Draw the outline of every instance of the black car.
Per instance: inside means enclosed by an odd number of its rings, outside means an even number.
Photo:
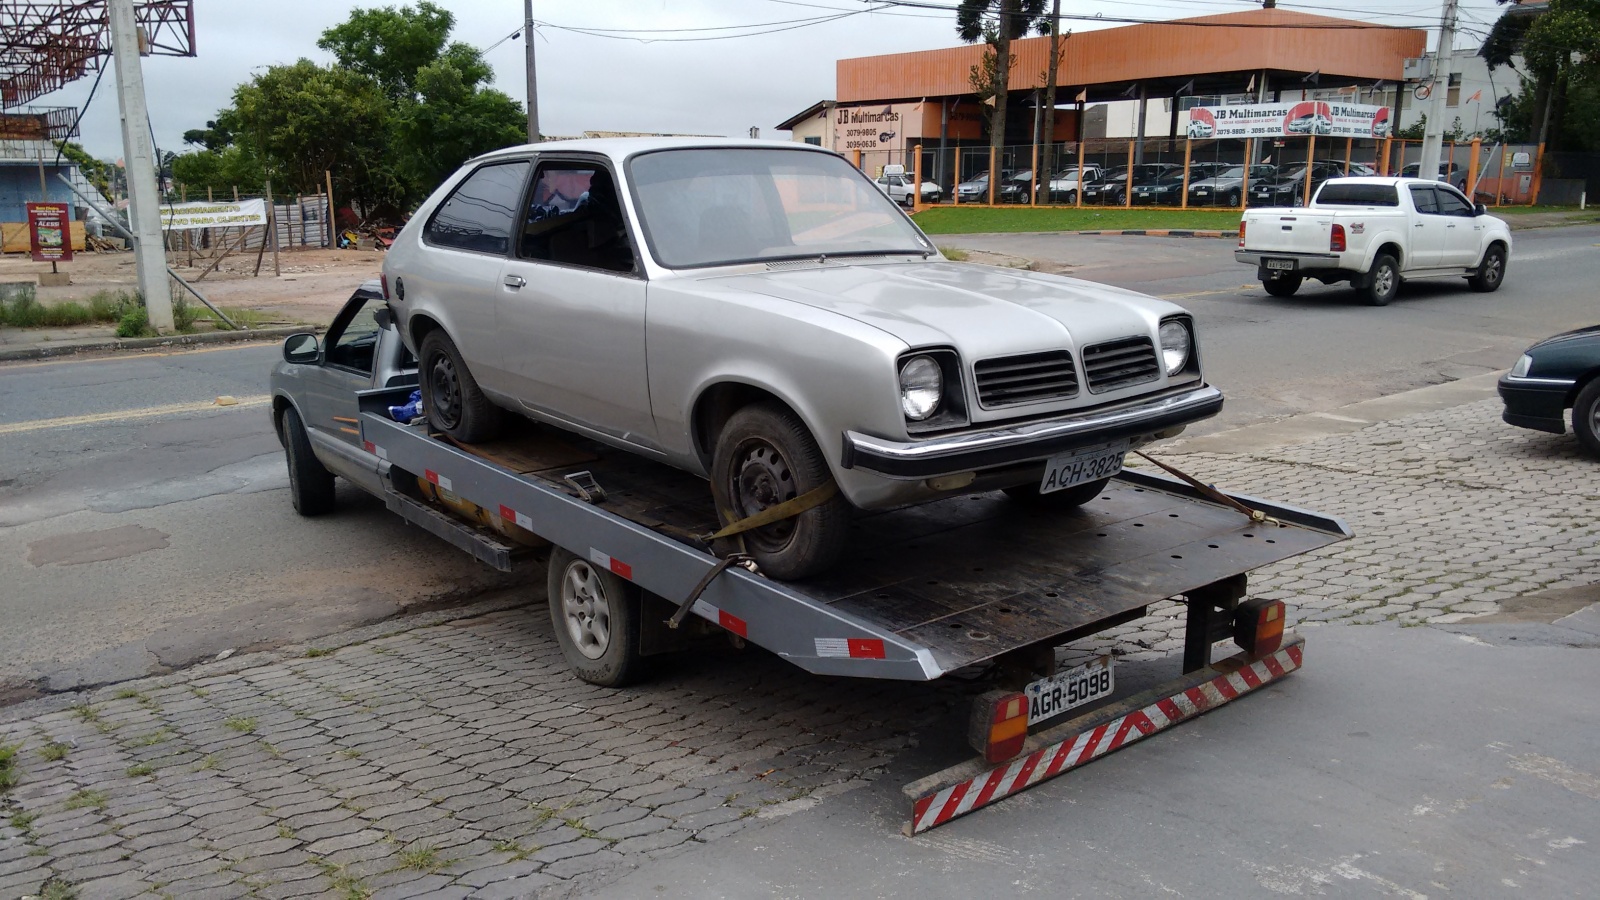
[[[1119,167],[1109,171],[1101,182],[1085,186],[1083,190],[1083,202],[1122,206],[1127,196],[1128,184],[1128,167]],[[1152,184],[1176,170],[1181,178],[1181,168],[1167,164],[1149,163],[1134,165],[1132,182],[1135,192],[1143,185]]]
[[[1132,203],[1136,205],[1160,205],[1179,206],[1182,202],[1184,179],[1184,171],[1182,167],[1176,167],[1160,174],[1148,183],[1143,184],[1136,182]],[[1211,178],[1224,167],[1216,164],[1196,162],[1191,165],[1189,177],[1192,182]]]
[[[1499,380],[1498,388],[1505,405],[1502,417],[1509,424],[1556,434],[1565,434],[1564,411],[1571,409],[1572,427],[1581,445],[1592,455],[1600,458],[1600,324],[1550,337],[1530,347],[1507,374]]]
[[[1280,174],[1275,181],[1249,185],[1248,206],[1299,206],[1305,203],[1305,187],[1306,165],[1300,165]],[[1311,195],[1328,179],[1343,176],[1343,163],[1317,162],[1312,165]]]

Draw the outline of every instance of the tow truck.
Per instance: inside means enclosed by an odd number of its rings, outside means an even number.
[[[977,758],[906,786],[912,809],[907,834],[923,832],[1256,690],[1301,667],[1304,639],[1286,628],[1283,602],[1247,598],[1248,572],[1348,538],[1350,530],[1339,519],[1250,497],[1225,494],[1193,479],[1122,470],[1099,497],[1070,514],[1026,509],[999,494],[960,497],[858,517],[852,551],[835,571],[799,583],[767,579],[737,555],[713,553],[719,522],[703,479],[533,422],[490,445],[456,445],[435,434],[408,404],[418,383],[415,361],[400,341],[378,281],[362,284],[322,337],[310,332],[288,337],[272,376],[272,422],[286,450],[293,502],[304,516],[332,512],[336,474],[378,497],[397,515],[498,570],[512,571],[548,546],[548,602],[558,643],[579,678],[618,688],[639,675],[644,657],[680,651],[721,632],[737,645],[754,644],[814,674],[928,682],[983,665],[994,687],[975,699],[967,735]],[[1110,656],[1058,671],[1056,649],[1145,616],[1152,605],[1171,597],[1187,604],[1181,675],[1152,689],[1119,699]],[[1230,638],[1241,652],[1213,662],[1213,644]]]

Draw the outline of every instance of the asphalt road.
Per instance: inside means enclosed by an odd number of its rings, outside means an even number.
[[[191,663],[223,651],[306,639],[430,604],[455,602],[526,582],[500,576],[405,525],[364,494],[344,487],[340,514],[316,522],[298,518],[289,507],[282,455],[265,411],[266,377],[276,346],[231,346],[181,352],[134,354],[0,366],[0,596],[0,702],[29,692],[104,683]],[[1310,286],[1289,301],[1267,297],[1222,240],[1025,235],[941,237],[941,245],[986,249],[1038,259],[1042,266],[1178,300],[1196,314],[1209,375],[1229,396],[1224,415],[1193,430],[1200,433],[1297,412],[1314,411],[1507,366],[1533,339],[1595,321],[1594,284],[1600,283],[1600,227],[1520,231],[1506,286],[1496,294],[1478,295],[1456,285],[1409,285],[1388,309],[1358,305],[1347,289]],[[238,399],[236,406],[212,405],[220,394]]]

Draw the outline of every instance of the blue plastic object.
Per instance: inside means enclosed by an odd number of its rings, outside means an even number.
[[[396,422],[408,423],[423,414],[420,390],[415,390],[410,395],[406,404],[398,406],[392,406],[387,409],[390,415]]]

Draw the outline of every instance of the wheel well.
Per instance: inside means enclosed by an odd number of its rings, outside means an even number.
[[[1380,246],[1374,257],[1374,261],[1378,255],[1389,254],[1396,260],[1397,265],[1403,264],[1403,254],[1401,249],[1397,244],[1390,242]]]
[[[413,347],[420,351],[422,340],[432,331],[443,327],[437,321],[424,314],[417,314],[412,317],[410,324],[410,329]]]
[[[725,424],[739,409],[752,404],[769,400],[793,411],[782,399],[764,389],[743,383],[723,382],[711,386],[704,390],[696,401],[691,418],[691,427],[695,451],[708,471],[717,438]]]
[[[286,445],[286,437],[284,433],[283,420],[285,411],[291,407],[292,403],[285,397],[281,395],[274,395],[272,402],[272,422],[280,443]]]
[[[1564,408],[1569,409],[1574,407],[1578,396],[1591,382],[1600,377],[1600,367],[1585,372],[1576,379],[1573,386],[1564,399]]]

